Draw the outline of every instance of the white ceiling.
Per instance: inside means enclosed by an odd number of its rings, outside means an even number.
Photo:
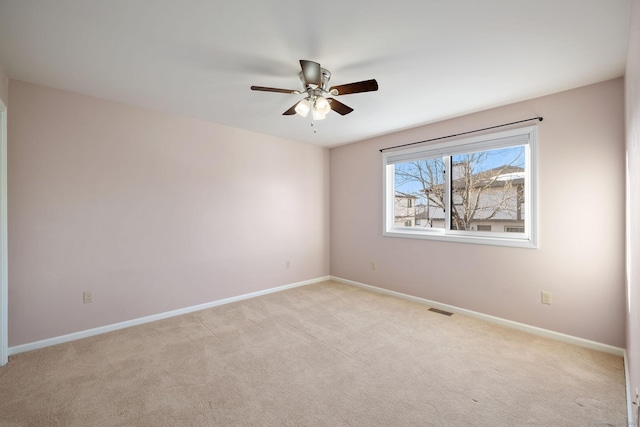
[[[189,116],[252,131],[330,147],[473,112],[622,76],[625,68],[631,0],[399,0],[375,2],[362,0],[108,0],[0,0],[0,63],[11,78],[130,104]],[[309,118],[281,114],[303,97],[298,95],[250,91],[251,85],[301,89],[299,59],[314,60],[332,72],[331,84],[335,85],[376,78],[380,91],[340,96],[339,100],[356,110],[346,117],[330,112],[325,121],[317,122],[317,134],[313,133]]]

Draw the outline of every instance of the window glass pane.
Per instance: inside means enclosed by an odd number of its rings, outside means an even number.
[[[452,208],[451,213],[451,229],[456,230],[504,232],[524,232],[524,208],[526,151],[524,145],[506,148],[462,154],[452,156],[451,193]]]
[[[442,158],[427,159],[395,164],[395,179],[394,220],[395,226],[422,228],[444,228],[445,220],[445,205],[444,162]]]

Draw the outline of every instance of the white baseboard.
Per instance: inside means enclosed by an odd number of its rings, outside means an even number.
[[[625,370],[627,407],[629,425],[633,424],[633,409],[632,398],[633,394],[630,389],[627,354],[625,349],[580,338],[512,321],[485,314],[430,300],[333,276],[325,276],[317,278],[250,293],[198,305],[157,314],[60,336],[7,348],[9,356],[54,345],[76,340],[176,316],[252,298],[293,288],[330,280],[397,297],[427,305],[435,308],[476,318],[571,344],[609,353],[623,357]]]
[[[629,426],[634,425],[633,412],[632,396],[634,396],[630,389],[630,379],[628,369],[628,363],[625,349],[553,331],[497,317],[418,297],[341,278],[335,276],[331,276],[331,280],[350,285],[424,304],[431,307],[476,318],[504,326],[563,342],[587,348],[612,354],[623,357],[624,361],[626,386],[626,393],[628,418]]]
[[[426,299],[357,282],[333,276],[331,276],[331,280],[350,285],[420,303],[443,310],[476,318],[515,329],[520,330],[559,341],[575,345],[624,357],[625,349],[621,348],[549,330],[489,315],[458,307]]]
[[[633,399],[636,393],[632,393],[631,388],[628,362],[626,349],[624,352],[624,368],[626,383],[626,397],[627,401],[628,423],[629,426],[637,426],[636,421],[634,418],[633,403]]]
[[[181,315],[209,308],[231,303],[277,292],[293,288],[320,282],[330,280],[330,275],[318,278],[312,279],[281,286],[206,303],[162,313],[157,314],[122,322],[86,330],[16,346],[9,347],[8,352],[9,356],[54,345],[76,340],[146,323]]]

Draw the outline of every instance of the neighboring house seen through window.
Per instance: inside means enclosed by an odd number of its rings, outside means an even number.
[[[384,235],[388,236],[433,239],[488,244],[525,247],[536,247],[536,165],[537,127],[533,126],[447,142],[393,151],[383,152],[383,166],[385,170],[385,184]]]

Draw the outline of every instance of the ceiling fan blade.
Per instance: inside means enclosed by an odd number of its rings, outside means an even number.
[[[340,114],[340,115],[344,115],[348,114],[354,110],[350,107],[332,98],[328,98],[329,104],[332,110]]]
[[[297,94],[301,93],[300,91],[296,90],[282,89],[269,87],[255,86],[251,86],[251,90],[259,91],[274,92],[292,94]]]
[[[335,86],[331,87],[329,90],[334,96],[338,95],[342,95],[356,93],[374,91],[378,91],[378,85],[375,79],[358,82]],[[337,93],[333,92],[337,90]]]
[[[293,105],[293,106],[283,113],[283,115],[294,115],[296,114],[296,110],[295,109],[298,103],[297,101],[297,103]]]
[[[320,64],[312,61],[304,60],[300,60],[300,64],[302,69],[303,76],[305,81],[305,87],[310,85],[314,85],[316,87],[320,87],[322,83],[322,79],[321,70]]]

